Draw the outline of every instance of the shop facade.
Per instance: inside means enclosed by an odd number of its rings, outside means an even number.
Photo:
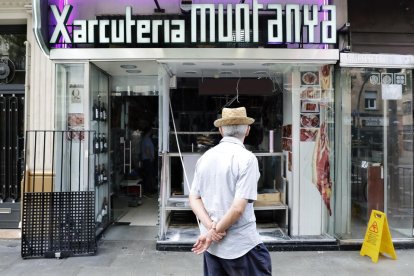
[[[151,3],[140,6],[132,1],[123,6],[103,5],[94,2],[69,4],[51,0],[34,2],[34,28],[38,44],[53,63],[51,89],[46,97],[54,103],[46,108],[53,118],[52,132],[69,132],[69,138],[60,134],[42,134],[28,139],[26,170],[42,178],[42,185],[49,181],[48,192],[64,192],[71,189],[94,192],[94,216],[97,236],[112,222],[124,222],[130,208],[138,210],[148,202],[140,197],[147,192],[146,173],[143,169],[140,142],[150,128],[157,157],[153,163],[152,183],[155,187],[157,248],[163,250],[190,247],[198,233],[197,224],[188,204],[187,197],[195,163],[202,153],[219,141],[218,131],[211,125],[224,107],[246,106],[249,115],[256,119],[246,145],[259,159],[261,175],[258,186],[260,198],[255,204],[259,232],[268,246],[277,248],[301,245],[308,248],[337,248],[340,243],[361,242],[365,231],[366,218],[370,208],[389,210],[395,215],[393,238],[411,241],[413,226],[402,214],[401,208],[412,209],[412,172],[405,171],[400,181],[398,172],[389,170],[412,167],[412,148],[407,135],[412,124],[412,112],[407,103],[412,95],[411,59],[382,68],[391,68],[385,72],[359,69],[364,63],[351,54],[339,54],[337,32],[346,16],[346,7],[323,1],[289,1],[276,4],[271,1],[254,1],[245,4],[211,3],[194,3],[190,7],[179,1],[162,5],[155,14]],[[365,199],[370,174],[374,174],[373,185],[382,185],[384,192],[394,182],[404,181],[404,194],[374,194],[375,201]],[[400,164],[396,160],[394,147],[387,148],[389,137],[396,132],[401,134],[401,145],[405,158]],[[392,83],[400,87],[375,89],[387,75],[402,83]],[[400,88],[402,97],[396,104],[391,97],[378,102],[376,95],[391,94]],[[39,143],[54,145],[35,157],[33,153]],[[391,117],[399,122],[397,128],[388,127]],[[366,79],[374,79],[371,74],[378,76],[378,82],[368,85]],[[358,113],[359,106],[377,113]],[[358,145],[373,145],[380,144],[368,149],[360,149]],[[411,205],[401,205],[399,195]],[[388,112],[394,104],[398,114]],[[358,84],[363,86],[355,100]],[[363,197],[358,206],[356,197]]]

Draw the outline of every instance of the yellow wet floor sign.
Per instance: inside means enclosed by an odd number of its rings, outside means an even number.
[[[377,263],[378,261],[379,253],[384,253],[388,255],[393,259],[397,258],[394,248],[386,216],[384,213],[376,210],[373,210],[371,214],[364,240],[360,253],[361,256],[370,256],[373,263]]]

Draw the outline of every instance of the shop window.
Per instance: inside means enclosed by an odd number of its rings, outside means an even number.
[[[170,91],[171,111],[169,135],[168,171],[166,211],[182,209],[189,210],[186,202],[197,161],[204,152],[218,144],[221,139],[220,133],[213,123],[220,116],[223,107],[246,107],[248,116],[255,119],[249,134],[244,141],[245,148],[257,156],[260,173],[260,178],[257,184],[258,194],[263,198],[267,196],[274,198],[267,203],[260,199],[254,206],[258,223],[267,227],[266,231],[277,231],[279,238],[285,239],[289,229],[291,236],[324,236],[328,230],[325,222],[329,220],[334,200],[331,195],[335,164],[333,159],[335,147],[333,140],[334,134],[334,112],[333,67],[329,65],[320,66],[316,65],[296,66],[274,64],[270,71],[252,71],[249,76],[247,69],[241,78],[218,76],[211,75],[200,78],[182,77],[177,79],[177,88]],[[288,210],[298,210],[293,220],[300,221],[300,227],[296,222],[289,225]],[[169,226],[173,228],[180,223],[171,211]],[[310,194],[314,195],[303,205],[294,198],[305,197]],[[297,186],[301,189],[292,189]],[[314,173],[316,167],[319,171]],[[324,195],[319,194],[323,190]]]
[[[346,68],[341,70],[341,81],[345,90],[351,93],[342,93],[338,99],[342,102],[341,117],[347,119],[337,129],[341,160],[337,164],[338,171],[337,178],[341,180],[335,193],[335,198],[341,198],[341,206],[336,205],[338,215],[335,219],[335,233],[342,239],[362,239],[371,213],[373,209],[382,211],[386,214],[391,233],[393,239],[413,239],[413,217],[412,212],[413,194],[412,190],[413,176],[413,123],[412,94],[402,94],[402,98],[386,99],[381,98],[384,92],[383,87],[378,83],[369,82],[369,77],[382,72],[389,74],[406,74],[407,84],[401,84],[402,91],[412,91],[412,71],[399,69],[365,68]],[[365,110],[360,103],[359,99],[363,99]],[[356,123],[349,124],[350,120]]]
[[[375,91],[365,91],[365,109],[372,110],[376,110],[377,108],[377,92]]]

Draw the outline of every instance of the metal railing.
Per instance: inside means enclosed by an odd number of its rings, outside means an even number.
[[[95,131],[26,131],[26,150],[25,159],[26,171],[24,175],[22,228],[22,258],[41,257],[65,257],[77,255],[90,255],[96,253],[95,226],[95,190],[94,175],[95,159],[92,142],[95,137]]]

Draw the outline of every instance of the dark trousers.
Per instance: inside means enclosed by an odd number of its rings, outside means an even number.
[[[235,259],[223,259],[213,255],[207,252],[204,253],[204,276],[253,276],[272,275],[272,271],[270,254],[262,242],[256,246],[248,252],[243,256]]]
[[[152,193],[156,192],[156,188],[154,184],[154,177],[155,179],[154,172],[154,165],[153,161],[149,159],[145,159],[144,161],[143,159],[143,168],[142,166],[143,174],[143,192],[146,193]]]

